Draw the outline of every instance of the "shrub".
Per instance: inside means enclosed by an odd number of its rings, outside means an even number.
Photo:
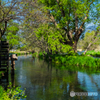
[[[32,54],[32,57],[36,57],[37,53],[38,52],[36,52]]]
[[[38,56],[39,58],[43,58],[43,53],[41,51]]]
[[[91,51],[87,51],[86,54],[87,55],[95,56],[99,56],[100,58],[100,51],[97,52],[92,50]]]
[[[26,98],[26,95],[24,93],[25,91],[20,90],[20,87],[16,87],[15,89],[15,87],[11,88],[11,82],[7,89],[7,91],[4,90],[2,86],[0,86],[0,100],[16,100]]]

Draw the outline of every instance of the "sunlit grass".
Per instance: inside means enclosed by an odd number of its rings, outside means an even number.
[[[58,55],[46,55],[45,58],[45,60],[49,61],[49,58],[51,58],[53,63],[58,63],[56,64],[60,63],[66,65],[66,64],[71,65],[82,66],[84,66],[87,67],[85,66],[90,67],[99,67],[100,65],[100,59],[95,58],[97,59],[92,58],[94,57],[88,56],[80,56],[76,55],[78,56],[74,56],[62,55],[64,56]],[[41,56],[42,57],[43,57],[42,53]]]
[[[87,50],[86,55],[97,56],[95,57],[100,57],[100,51],[96,51],[92,50],[93,51],[88,51]]]
[[[13,54],[17,54],[17,56],[29,54],[33,54],[31,53],[32,52],[28,53],[25,51],[20,51],[22,52],[18,51],[14,51],[14,52],[11,51],[8,53]]]

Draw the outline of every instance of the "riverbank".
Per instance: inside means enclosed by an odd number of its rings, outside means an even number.
[[[66,55],[68,54],[64,55],[55,55],[57,54],[53,55],[47,55],[47,53],[44,57],[42,54],[39,54],[39,57],[46,60],[46,61],[50,61],[51,59],[52,63],[66,65],[71,65],[85,67],[90,67],[95,68],[100,66],[100,59],[96,58],[94,59],[93,57],[85,55],[77,55],[79,54],[73,55]]]
[[[96,57],[100,57],[100,51],[96,51],[92,50],[91,51],[87,51],[86,54],[87,55],[93,56]]]
[[[8,53],[13,54],[17,54],[17,56],[23,55],[32,54],[32,52],[24,51],[17,50],[15,51],[11,51]]]
[[[97,68],[94,68],[96,69],[86,67],[69,65],[55,64],[50,62],[48,63],[43,60],[39,60],[38,58],[33,59],[32,57],[27,57],[29,56],[23,57],[25,56],[19,56],[19,58],[16,64],[16,68],[15,75],[16,76],[14,80],[16,86],[21,86],[22,89],[26,88],[25,92],[27,96],[28,97],[24,100],[42,100],[40,99],[47,100],[53,100],[51,99],[58,100],[59,98],[62,100],[66,100],[66,98],[71,100],[73,98],[71,97],[70,96],[70,90],[74,88],[74,89],[78,91],[75,92],[86,92],[93,91],[98,92],[99,95],[100,93],[100,92],[98,88],[100,81],[99,82],[100,77],[100,73],[95,73],[94,74],[94,70],[96,72]],[[91,97],[85,98],[81,100],[87,100],[91,99]],[[76,100],[80,100],[80,98],[76,97]],[[94,85],[94,81],[96,84],[98,85]],[[99,96],[100,95],[96,96],[99,97]],[[86,69],[86,73],[85,71]],[[93,100],[95,100],[94,98]],[[73,87],[70,87],[71,86]]]

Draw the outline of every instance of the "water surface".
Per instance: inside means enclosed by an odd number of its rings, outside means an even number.
[[[16,60],[16,64],[15,69],[16,67],[15,75],[13,83],[13,85],[17,86],[21,86],[22,91],[23,90],[26,88],[25,94],[27,95],[27,98],[23,100],[100,100],[100,73],[90,74],[89,74],[85,72],[75,71],[71,71],[63,69],[56,68],[56,66],[49,63],[47,63],[43,60],[40,60],[36,58],[34,59],[30,56],[19,56],[17,62]],[[89,97],[81,96],[80,97],[76,96],[74,97],[70,97],[70,93],[71,91],[78,92],[98,92],[98,96]]]

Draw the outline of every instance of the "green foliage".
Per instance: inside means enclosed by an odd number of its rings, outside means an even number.
[[[72,20],[76,17],[74,15],[76,12],[79,21],[79,25],[81,24],[81,20],[82,22],[84,18],[87,13],[88,15],[89,16],[88,10],[90,9],[90,12],[94,6],[95,9],[96,7],[96,5],[95,7],[92,3],[90,7],[89,5],[91,2],[92,1],[83,0],[85,1],[81,0],[83,1],[79,0],[78,1],[74,0],[59,0],[59,3],[55,0],[56,1],[52,0],[37,0],[41,3],[44,4],[43,10],[44,9],[52,11],[50,13],[53,15],[57,22],[59,21],[60,28],[61,27],[66,26],[66,24],[68,21],[69,19],[72,23],[70,24],[70,28],[73,28],[74,26],[74,20]],[[88,22],[90,17],[88,17],[89,18],[85,21]],[[97,5],[98,10],[99,9],[99,6]],[[92,13],[94,12],[91,12],[91,16],[92,18]],[[69,12],[70,14],[72,16],[69,16]],[[96,11],[99,12],[97,9]],[[94,1],[93,2],[97,2],[95,1]]]
[[[64,53],[67,52],[72,49],[70,46],[62,44],[60,41],[60,40],[64,42],[66,40],[74,43],[75,38],[72,31],[72,34],[71,32],[72,36],[69,36],[65,35],[65,31],[67,35],[70,31],[76,30],[74,29],[76,29],[75,24],[78,24],[78,28],[79,27],[85,28],[84,25],[82,27],[82,23],[89,22],[90,22],[91,17],[90,19],[89,15],[90,17],[89,13],[93,7],[94,6],[91,1],[86,1],[88,0],[83,1],[79,0],[78,1],[74,0],[59,0],[55,1],[51,0],[47,1],[49,0],[38,0],[38,2],[43,4],[44,5],[42,9],[45,10],[47,10],[50,15],[48,16],[52,16],[49,18],[53,21],[51,22],[50,20],[50,22],[46,24],[46,23],[38,28],[37,32],[36,33],[38,38],[40,39],[40,37],[44,38],[47,42],[47,45],[48,43],[50,49],[52,49],[52,51],[58,51],[60,49],[61,49],[60,52]],[[88,17],[85,21],[84,19],[87,15]],[[76,16],[77,18],[78,23],[76,23]],[[69,37],[73,38],[72,39],[72,41],[71,41]],[[95,2],[94,0],[93,2]],[[90,5],[91,3],[91,7]],[[76,32],[75,34],[77,34]],[[92,18],[92,15],[91,16]]]
[[[22,45],[24,46],[20,47],[21,50],[26,50],[27,46],[26,45]]]
[[[37,56],[37,52],[36,52],[32,54],[32,57],[36,57]]]
[[[52,27],[47,24],[41,26],[39,26],[41,27],[37,29],[36,33],[36,37],[37,35],[38,39],[42,40],[40,39],[44,38],[44,39],[47,43],[48,44],[48,48],[50,51],[51,49],[54,54],[56,51],[64,53],[69,52],[69,53],[73,53],[72,47],[71,46],[62,44],[59,40],[65,41],[64,40],[64,38],[63,38],[61,33],[63,33],[63,30],[57,30],[57,29]]]
[[[70,55],[70,56],[66,54],[64,55],[58,55],[46,56],[46,60],[48,61],[50,56],[52,60],[52,63],[55,63],[65,65],[71,65],[80,66],[83,67],[81,66],[88,67],[94,68],[92,67],[96,68],[100,66],[100,59],[94,59],[93,57],[87,56],[81,56],[75,55],[77,56],[73,55]]]
[[[19,30],[18,25],[18,24],[11,21],[8,26],[5,34],[5,38],[8,42],[9,41],[10,48],[11,50],[13,46],[14,47],[20,45],[19,43],[20,39],[19,35],[17,34]]]
[[[11,52],[10,50],[10,55],[13,54],[17,54],[17,56],[23,55],[27,55],[26,54],[25,50],[24,52],[17,51]]]
[[[9,96],[7,95],[7,91],[6,93],[1,85],[0,87],[0,100],[10,100]]]
[[[2,86],[0,86],[0,100],[17,100],[21,99],[26,98],[25,91],[20,90],[20,87],[16,87],[15,89],[15,87],[11,88],[11,82],[7,89],[7,91],[4,90]]]
[[[73,65],[85,66],[90,67],[100,67],[98,66],[97,65],[97,59],[92,58],[94,57],[84,56],[71,56],[67,58],[67,60],[66,64]],[[99,64],[100,66],[100,63]]]
[[[95,33],[96,35],[96,31],[90,31],[88,30],[85,34],[84,38],[81,40],[79,40],[78,46],[79,46],[84,50],[87,48],[90,43],[92,44],[88,49],[88,50],[92,50],[97,48],[100,43],[100,32],[98,31],[96,36]]]
[[[40,52],[38,56],[39,58],[43,58],[43,52]]]
[[[32,54],[32,52],[29,53]]]
[[[16,33],[19,29],[17,24],[16,23],[17,26],[9,26],[7,27],[7,31],[13,32],[13,35],[16,35]]]
[[[100,51],[96,51],[92,50],[91,51],[87,51],[86,54],[87,55],[95,56],[96,57],[100,57]]]

